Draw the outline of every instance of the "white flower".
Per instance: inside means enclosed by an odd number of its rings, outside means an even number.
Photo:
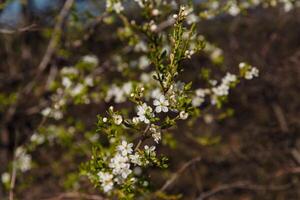
[[[8,172],[4,172],[1,176],[1,179],[2,183],[6,184],[9,183],[10,179],[10,174]]]
[[[156,147],[154,146],[148,147],[150,146],[146,145],[144,147],[145,153],[151,156],[155,156],[156,155],[155,151]]]
[[[159,143],[159,142],[161,139],[161,133],[159,129],[156,125],[152,124],[151,125],[150,129],[149,129],[152,134],[152,136],[155,142],[158,143]]]
[[[239,68],[242,69],[246,67],[248,65],[246,63],[242,62],[239,64]]]
[[[138,117],[133,117],[132,121],[134,124],[138,124],[140,121]]]
[[[140,69],[144,70],[145,69],[150,65],[150,63],[149,59],[145,56],[141,56],[139,59],[139,64],[138,64]]]
[[[113,119],[115,124],[118,125],[120,125],[122,123],[123,119],[121,115],[113,115]]]
[[[77,69],[72,67],[64,67],[63,69],[62,67],[61,74],[66,75],[77,75],[79,73]]]
[[[138,3],[138,4],[142,9],[144,6],[144,2],[143,4],[144,1],[142,0],[133,0]],[[146,3],[147,0],[145,1]]]
[[[122,178],[125,179],[132,173],[132,170],[128,167],[127,167],[123,169],[121,175]],[[131,166],[129,164],[126,165]]]
[[[145,42],[143,41],[141,41],[137,43],[134,48],[134,51],[139,52],[147,52],[148,50],[148,48]]]
[[[113,189],[113,175],[107,172],[101,172],[101,171],[97,174],[101,183],[101,185],[103,189],[104,192],[107,193]]]
[[[229,94],[229,86],[225,84],[222,84],[217,87],[213,88],[212,87],[212,92],[217,96],[225,96]]]
[[[236,81],[237,79],[236,75],[229,73],[225,74],[227,75],[222,79],[222,84],[230,85],[229,84]]]
[[[124,10],[124,8],[122,4],[120,3],[122,2],[117,2],[115,3],[114,3],[112,7],[113,7],[113,11],[114,9],[116,13],[119,13]]]
[[[152,108],[145,103],[144,103],[141,105],[137,106],[137,111],[138,109],[137,113],[139,120],[147,124],[151,123],[150,122],[150,120],[146,117],[149,116],[154,116],[152,112]]]
[[[132,83],[130,82],[126,82],[122,87],[122,92],[123,90],[124,94],[129,95],[131,93],[132,89]]]
[[[187,112],[183,111],[181,111],[179,115],[180,119],[184,120],[188,118],[189,114]]]
[[[152,24],[150,27],[150,30],[153,32],[157,30],[157,25],[156,24]]]
[[[28,154],[26,154],[26,150],[22,147],[18,147],[16,150],[16,165],[18,169],[19,169],[23,172],[28,171],[31,167],[31,160],[32,160],[30,155]]]
[[[78,95],[83,91],[84,87],[83,85],[78,83],[70,92],[71,96],[77,96]]]
[[[105,117],[101,120],[105,123],[106,123],[108,119]]]
[[[151,97],[155,99],[156,98],[163,95],[160,89],[158,88],[157,88],[151,91]]]
[[[176,92],[182,92],[184,89],[185,83],[181,81],[177,81],[174,85],[172,85],[173,90]]]
[[[235,16],[239,14],[240,13],[240,9],[236,4],[232,4],[229,9],[228,11],[230,15]]]
[[[117,85],[113,84],[109,89],[107,92],[105,99],[106,102],[110,101],[114,96],[114,102],[117,103],[122,103],[126,101],[126,97],[131,94],[132,88],[132,83],[130,82],[128,82],[123,85],[124,86],[118,87]]]
[[[207,93],[209,93],[209,90],[205,89],[198,88],[200,89],[195,90],[196,96],[204,98]]]
[[[87,55],[82,58],[83,62],[89,63],[94,65],[98,65],[98,61],[99,62],[97,57],[94,55]]]
[[[130,169],[129,157],[128,159],[127,155],[124,155],[117,153],[111,160],[110,164],[109,162],[109,167],[112,169],[112,173],[117,176],[119,176],[116,178],[116,182],[120,183],[129,176],[129,174],[133,171],[131,170]],[[127,150],[123,150],[122,153],[127,152]]]
[[[193,13],[191,14],[189,14],[186,19],[187,23],[190,24],[197,23],[199,21],[199,17]]]
[[[216,81],[218,80],[209,80],[209,82],[212,86],[216,86],[218,82]]]
[[[43,143],[45,141],[45,137],[43,135],[36,133],[35,133],[31,136],[30,141],[37,144],[38,144],[38,145]]]
[[[86,85],[92,87],[94,84],[93,78],[89,76],[85,78],[84,81]]]
[[[256,67],[252,67],[250,70],[245,73],[245,79],[250,80],[254,78],[254,77],[258,77],[259,73],[259,71]]]
[[[157,9],[153,9],[151,13],[153,16],[156,16],[160,14],[160,11]]]
[[[63,77],[62,80],[62,84],[65,88],[69,88],[72,84],[72,81],[67,77]]]
[[[141,158],[139,154],[137,153],[134,154],[129,156],[131,163],[141,166],[139,165],[142,165]]]
[[[125,141],[124,140],[120,143],[122,144],[118,146],[117,149],[121,155],[125,156],[132,153],[133,149],[132,150],[133,145],[134,144],[130,143],[129,144]]]
[[[194,107],[198,107],[204,102],[204,98],[196,96],[196,98],[195,96],[192,100],[192,104]]]
[[[157,113],[164,112],[168,112],[169,101],[164,97],[166,96],[161,95],[161,96],[153,101],[153,105],[156,106],[155,110]]]
[[[41,114],[44,116],[49,116],[51,112],[51,108],[49,107],[46,108],[41,111]]]

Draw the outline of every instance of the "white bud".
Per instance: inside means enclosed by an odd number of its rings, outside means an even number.
[[[179,115],[180,119],[184,120],[188,118],[189,114],[187,112],[183,111],[181,111]]]

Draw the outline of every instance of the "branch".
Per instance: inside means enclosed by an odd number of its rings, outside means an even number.
[[[66,0],[66,1],[61,11],[60,12],[56,23],[49,43],[45,54],[38,68],[39,71],[43,71],[47,66],[56,48],[61,34],[61,30],[63,25],[63,23],[69,12],[74,2],[74,0]]]
[[[75,0],[66,0],[66,1],[57,18],[57,21],[54,27],[51,38],[48,45],[45,53],[38,67],[36,76],[24,89],[25,94],[28,94],[32,89],[36,81],[44,70],[45,70],[51,59],[56,49],[61,36],[61,31],[64,21],[73,5],[74,1]]]
[[[196,157],[189,161],[184,164],[178,171],[173,174],[169,180],[167,180],[158,192],[163,192],[169,187],[179,178],[182,173],[192,165],[201,160],[201,157]]]
[[[43,200],[55,200],[74,199],[91,200],[109,200],[101,196],[95,195],[86,194],[77,192],[66,192],[68,193],[63,193],[55,197],[47,198]]]
[[[0,33],[3,34],[12,34],[31,31],[36,31],[36,24],[32,24],[21,28],[15,29],[0,29]]]
[[[221,185],[217,187],[216,188],[206,192],[204,192],[195,200],[204,200],[209,198],[213,196],[213,195],[217,195],[217,194],[228,190],[241,189],[247,190],[262,191],[277,191],[284,190],[292,186],[292,184],[281,185],[273,186],[275,185],[271,185],[265,186],[267,185],[260,185],[252,184],[249,182],[243,181],[239,181],[234,183]]]

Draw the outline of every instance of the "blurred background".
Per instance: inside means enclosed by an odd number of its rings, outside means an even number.
[[[182,199],[196,199],[202,194],[209,191],[216,192],[204,199],[281,200],[300,200],[300,30],[300,9],[296,8],[287,12],[280,5],[267,8],[258,6],[236,16],[226,14],[207,20],[201,20],[198,24],[198,32],[216,46],[220,55],[217,60],[211,60],[212,54],[206,52],[195,56],[187,64],[186,78],[192,77],[193,73],[206,67],[226,71],[231,66],[237,66],[239,62],[245,61],[259,68],[260,77],[252,81],[240,84],[232,93],[223,112],[207,114],[192,127],[182,123],[176,132],[159,150],[170,157],[170,171],[161,174],[160,170],[151,170],[151,177],[157,185],[163,185],[166,176],[175,171],[187,161],[200,154],[203,159],[185,172],[183,176],[168,189],[169,194],[182,194]],[[110,25],[97,22],[106,7],[102,1],[76,0],[68,16],[68,20],[62,20],[59,32],[55,32],[56,22],[65,2],[57,0],[11,0],[1,1],[0,22],[0,164],[1,184],[0,189],[0,199],[6,199],[9,192],[9,184],[5,175],[12,167],[13,153],[16,148],[34,140],[35,144],[27,146],[32,162],[30,169],[18,175],[14,189],[15,199],[49,199],[69,191],[80,191],[97,194],[97,190],[92,187],[87,180],[79,176],[78,171],[81,162],[87,160],[92,145],[98,138],[93,134],[95,130],[96,116],[107,108],[109,104],[97,99],[97,92],[102,84],[110,84],[110,77],[119,76],[111,70],[110,63],[106,61],[107,55],[120,47],[122,43],[118,41],[116,32]],[[64,119],[45,119],[43,113],[53,100],[53,82],[63,67],[77,65],[82,56],[94,54],[100,62],[94,66],[92,74],[86,67],[82,74],[91,74],[95,79],[95,86],[91,87],[91,94],[95,101],[82,103],[82,97],[70,100],[64,111]],[[46,65],[42,64],[54,31],[59,37],[59,42],[54,41],[55,50]],[[31,136],[38,132],[47,135],[47,141],[42,142]],[[103,72],[109,75],[105,78],[99,78]]]

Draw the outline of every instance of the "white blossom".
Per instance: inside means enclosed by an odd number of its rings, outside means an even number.
[[[183,111],[182,110],[179,114],[180,119],[184,120],[188,118],[189,114],[187,112]]]
[[[153,102],[153,104],[155,107],[156,105],[155,112],[159,113],[162,112],[168,112],[169,101],[166,99],[164,95],[159,96],[157,99],[156,98]]]
[[[138,124],[140,122],[139,117],[133,117],[132,121],[134,124]]]
[[[102,120],[105,124],[108,120],[105,116]]]
[[[259,73],[259,71],[256,67],[252,67],[250,70],[245,73],[245,79],[250,80],[254,78],[254,77],[258,77]]]
[[[149,129],[152,134],[152,136],[155,142],[158,143],[159,143],[159,142],[161,139],[161,130],[160,132],[159,127],[153,124],[151,124],[150,129]]]
[[[102,187],[104,192],[107,193],[113,189],[113,184],[114,186],[113,179],[113,175],[107,172],[103,172],[101,171],[97,174],[98,176]]]
[[[37,133],[35,133],[31,136],[30,141],[39,145],[40,144],[44,143],[45,139],[45,136]]]
[[[139,154],[137,153],[130,155],[129,156],[131,163],[133,163],[133,164],[141,166],[142,164],[141,158]]]
[[[98,65],[99,60],[98,59],[95,55],[87,55],[82,58],[83,62],[90,63],[88,64]]]
[[[62,80],[62,85],[66,88],[67,88],[71,87],[72,83],[72,82],[69,77],[63,77]]]
[[[122,123],[123,119],[121,115],[113,115],[113,119],[115,124],[118,125],[120,125]]]
[[[150,123],[150,119],[149,121],[148,116],[153,116],[152,109],[149,105],[148,107],[146,103],[141,104],[143,105],[138,105],[137,108],[138,111],[137,112],[138,117],[140,121],[145,123],[148,124]]]
[[[117,149],[120,154],[124,156],[125,156],[132,153],[133,151],[132,146],[133,148],[133,144],[131,143],[128,144],[127,141],[124,140],[120,143],[122,144],[118,146]]]
[[[1,179],[2,183],[6,184],[9,183],[10,179],[10,174],[8,172],[4,172],[1,176]]]
[[[31,155],[27,154],[25,149],[22,147],[18,147],[16,150],[16,154],[15,152],[16,158],[16,164],[17,168],[21,170],[22,172],[29,171],[27,170],[31,169]]]
[[[192,101],[192,105],[195,107],[199,107],[204,101],[204,99],[205,98],[196,96],[194,97],[193,97]]]
[[[146,154],[151,156],[155,156],[156,155],[155,151],[156,147],[154,146],[149,147],[148,145],[145,145],[144,148]]]

